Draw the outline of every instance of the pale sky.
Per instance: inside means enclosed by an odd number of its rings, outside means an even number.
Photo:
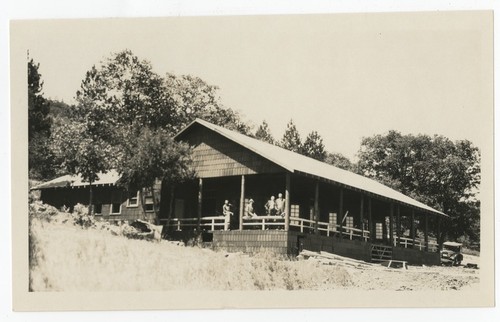
[[[179,18],[122,20],[42,21],[25,27],[28,34],[30,57],[40,63],[45,96],[71,102],[87,70],[114,52],[129,49],[142,59],[149,60],[157,73],[191,74],[219,87],[223,104],[242,113],[245,119],[257,127],[264,119],[268,122],[275,138],[281,138],[289,120],[293,119],[303,138],[314,129],[323,137],[328,151],[341,153],[353,159],[359,148],[362,137],[385,133],[392,129],[407,133],[442,134],[454,140],[468,139],[481,148],[484,136],[491,132],[491,125],[481,122],[492,118],[492,56],[488,31],[491,26],[490,15],[483,13],[426,13],[405,14],[351,14],[286,16]]]

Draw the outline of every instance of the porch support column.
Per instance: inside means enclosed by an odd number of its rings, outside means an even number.
[[[361,232],[361,238],[364,242],[364,197],[363,193],[361,193],[360,204],[360,212],[359,216]]]
[[[390,208],[389,225],[389,240],[391,247],[394,246],[394,204],[392,201],[390,204]]]
[[[412,248],[415,248],[415,242],[416,238],[415,229],[415,213],[414,209],[412,209],[411,214],[411,229],[412,245],[413,245]]]
[[[316,181],[315,184],[315,190],[314,209],[315,227],[315,234],[319,234],[318,225],[319,227],[319,181]]]
[[[442,240],[441,235],[441,221],[442,221],[441,217],[438,217],[437,220],[437,238],[438,250],[440,251],[442,249],[441,240]]]
[[[344,190],[341,186],[339,196],[339,219],[341,220],[338,220],[339,224],[340,240],[342,240],[343,236],[343,220],[344,216],[343,209],[343,202],[344,196],[343,198],[344,192]]]
[[[286,175],[285,197],[285,231],[289,231],[290,225],[290,207],[291,203],[290,198],[291,191],[290,190],[291,186],[290,181],[291,183],[290,173],[287,172]]]
[[[425,220],[424,236],[425,244],[425,251],[429,251],[429,247],[428,232],[428,215],[426,214],[424,214],[425,218],[424,220]]]
[[[400,206],[398,203],[397,207],[396,218],[396,232],[397,242],[397,246],[400,247],[401,243],[401,221],[400,210]]]
[[[368,197],[368,224],[369,238],[370,242],[373,242],[374,240],[373,228],[372,211],[372,198],[370,197]]]
[[[244,210],[245,190],[245,177],[243,174],[241,177],[241,183],[240,198],[239,217],[239,229],[240,231],[243,230],[243,222]]]
[[[201,178],[199,178],[199,182],[198,199],[198,204],[197,215],[198,219],[197,224],[197,230],[199,233],[201,226],[202,208],[203,187],[203,179]]]

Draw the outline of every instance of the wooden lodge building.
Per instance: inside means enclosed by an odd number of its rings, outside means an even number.
[[[193,165],[197,179],[172,187],[165,184],[161,187],[161,201],[145,198],[149,204],[159,202],[160,209],[158,221],[163,224],[168,234],[179,234],[202,230],[215,249],[224,249],[228,251],[255,252],[265,250],[287,255],[296,255],[300,250],[325,251],[366,261],[403,260],[413,264],[435,265],[440,263],[439,247],[434,236],[438,235],[442,219],[448,218],[445,214],[373,180],[204,121],[197,119],[176,135],[175,139],[186,142],[193,147]],[[103,175],[98,182],[94,195],[103,219],[112,220],[130,220],[142,217],[137,194],[130,194],[117,188],[115,184],[119,176],[116,172]],[[81,195],[89,196],[85,184],[62,177],[34,187],[42,191],[41,198],[44,202],[57,206],[86,202],[75,191],[81,190]],[[284,196],[285,204],[283,215],[267,215],[264,206],[271,196],[278,197],[279,192]],[[221,212],[225,199],[231,204],[233,215],[228,223]],[[252,198],[256,216],[250,218],[245,213],[246,205]]]

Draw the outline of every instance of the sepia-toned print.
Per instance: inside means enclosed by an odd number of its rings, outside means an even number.
[[[18,290],[30,298],[59,296],[66,293],[132,292],[220,292],[216,302],[191,303],[178,301],[129,308],[246,307],[331,306],[461,306],[468,302],[459,295],[492,290],[492,142],[492,75],[491,13],[484,12],[461,13],[425,13],[130,19],[13,21],[13,52],[25,69],[24,87],[28,152],[28,211],[19,225],[28,228],[24,290]],[[237,302],[242,291],[273,297],[274,291],[285,295],[263,306],[262,302]],[[287,303],[288,292],[335,292],[311,305],[296,296]],[[368,302],[346,304],[353,291],[366,293]],[[381,304],[373,295],[383,291],[398,299]],[[471,305],[488,305],[493,298],[475,297]],[[485,125],[480,130],[470,123]],[[123,308],[114,303],[108,309]]]

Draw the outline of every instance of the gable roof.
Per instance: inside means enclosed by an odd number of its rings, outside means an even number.
[[[378,182],[374,180],[314,159],[250,137],[234,131],[221,127],[200,119],[196,119],[177,134],[175,138],[180,139],[187,130],[197,124],[207,128],[248,149],[268,160],[282,167],[292,173],[300,173],[316,177],[340,184],[357,190],[361,190],[372,194],[414,207],[424,211],[446,216],[443,212],[439,211]]]
[[[89,183],[83,181],[81,175],[66,175],[59,177],[31,188],[31,190],[36,190],[52,188],[69,187],[81,187],[88,186]],[[98,180],[94,181],[92,186],[103,185],[113,185],[117,182],[120,177],[116,170],[111,170],[105,173],[98,173]]]

